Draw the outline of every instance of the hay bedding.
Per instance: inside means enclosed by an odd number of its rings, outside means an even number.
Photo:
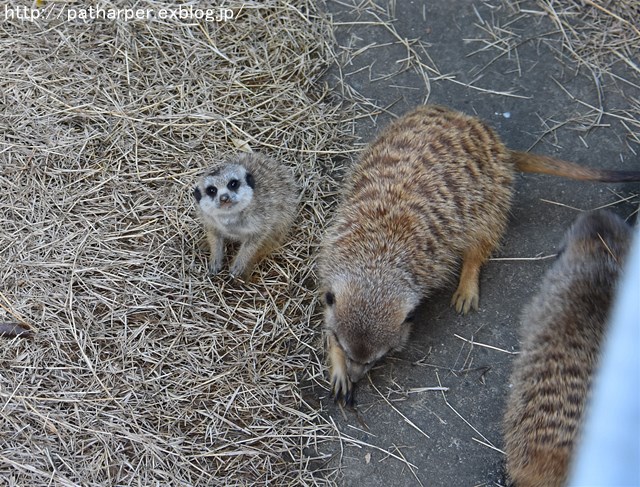
[[[562,34],[565,47],[579,65],[584,65],[599,74],[620,71],[619,67],[630,70],[637,76],[640,72],[640,67],[637,63],[640,55],[640,2],[636,0],[537,0],[537,2],[556,25]]]
[[[323,380],[317,333],[320,319],[314,308],[313,251],[325,223],[331,156],[343,150],[349,125],[345,110],[331,100],[318,81],[333,56],[330,25],[319,14],[312,0],[242,2],[228,22],[103,20],[83,22],[52,18],[33,21],[0,18],[1,173],[0,233],[1,321],[23,321],[38,331],[33,341],[0,339],[0,477],[6,485],[289,485],[325,483],[309,465],[319,455],[317,442],[332,430],[302,395],[300,383]],[[298,223],[285,247],[259,267],[254,283],[235,282],[224,276],[209,278],[206,274],[207,253],[191,196],[192,183],[210,159],[239,149],[263,151],[294,167],[304,194]],[[142,1],[135,6],[157,10],[162,4]],[[100,4],[104,8],[126,7],[125,1]],[[62,4],[47,2],[42,8],[56,12]]]

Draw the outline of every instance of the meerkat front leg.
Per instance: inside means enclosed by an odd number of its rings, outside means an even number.
[[[254,267],[268,252],[268,247],[263,239],[255,239],[251,238],[243,242],[233,263],[230,269],[230,273],[234,276],[239,276],[246,280],[250,278]]]
[[[479,305],[479,276],[481,267],[490,256],[493,246],[488,242],[480,241],[464,252],[462,268],[458,287],[452,298],[451,303],[455,308],[458,313],[466,314],[472,309],[477,310]]]
[[[224,255],[224,240],[213,228],[207,228],[206,231],[207,240],[210,250],[210,259],[208,265],[210,275],[216,275],[222,267]]]
[[[348,406],[353,405],[353,386],[347,374],[347,367],[345,354],[333,334],[329,334],[327,338],[328,348],[328,355],[330,371],[330,378],[332,395],[337,401],[344,397],[344,403]]]

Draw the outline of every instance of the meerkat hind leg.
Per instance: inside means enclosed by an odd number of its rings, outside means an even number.
[[[270,240],[251,239],[242,243],[235,259],[231,267],[230,271],[233,276],[240,276],[245,280],[249,280],[251,276],[254,266],[275,248],[274,244]]]
[[[451,303],[455,308],[458,313],[466,314],[472,309],[477,310],[479,303],[479,276],[481,267],[489,257],[493,248],[488,242],[481,240],[473,245],[464,252],[462,267],[458,287],[452,298]]]

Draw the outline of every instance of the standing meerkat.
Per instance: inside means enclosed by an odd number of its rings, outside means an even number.
[[[601,211],[582,215],[567,233],[556,261],[544,278],[539,292],[524,310],[521,321],[522,351],[515,361],[511,380],[513,387],[507,405],[504,423],[505,433],[507,475],[516,487],[560,487],[566,483],[576,439],[579,434],[587,401],[619,275],[631,242],[631,228],[613,213]]]
[[[194,196],[197,201],[211,253],[209,268],[211,274],[217,274],[222,266],[226,239],[242,243],[230,269],[232,276],[241,276],[244,280],[249,278],[255,265],[264,257],[278,247],[290,229],[296,215],[299,195],[293,174],[287,167],[266,156],[254,153],[240,155],[231,160],[219,163],[210,168],[203,174],[194,190]]]
[[[640,180],[640,172],[619,172],[590,169],[566,162],[507,149],[492,129],[476,118],[438,106],[421,106],[392,123],[362,154],[343,189],[344,196],[322,243],[319,258],[318,273],[325,304],[325,321],[333,396],[352,402],[352,386],[381,358],[391,350],[401,348],[408,339],[412,312],[422,298],[443,285],[453,276],[458,260],[462,257],[462,268],[458,286],[451,303],[459,313],[479,306],[479,269],[498,245],[506,227],[513,189],[512,184],[516,169],[586,180],[615,181]]]

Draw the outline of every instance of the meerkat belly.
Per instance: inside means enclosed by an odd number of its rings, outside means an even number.
[[[220,234],[225,238],[239,241],[243,241],[249,238],[257,232],[256,225],[242,216],[237,214],[231,215],[217,215],[215,219],[215,226]]]

